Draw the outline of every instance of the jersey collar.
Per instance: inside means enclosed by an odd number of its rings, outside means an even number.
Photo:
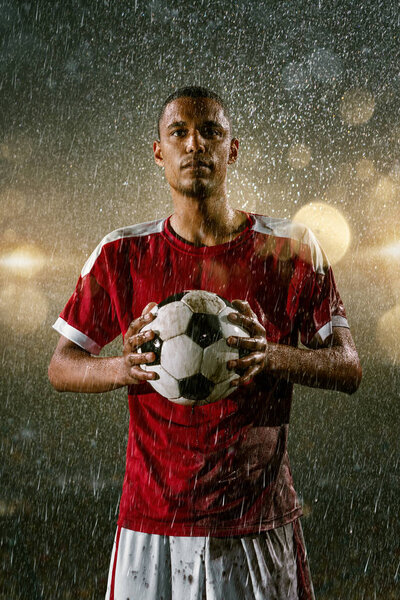
[[[210,246],[196,246],[176,234],[171,227],[170,223],[171,215],[165,220],[162,234],[168,242],[178,250],[185,253],[195,255],[216,255],[227,251],[241,244],[251,236],[255,220],[254,216],[249,213],[243,213],[246,214],[247,220],[245,228],[231,241],[221,244]]]

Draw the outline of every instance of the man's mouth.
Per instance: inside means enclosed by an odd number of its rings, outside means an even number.
[[[211,169],[210,164],[207,163],[203,161],[191,161],[183,164],[181,168],[184,169],[188,168],[191,169],[195,169],[206,168]]]

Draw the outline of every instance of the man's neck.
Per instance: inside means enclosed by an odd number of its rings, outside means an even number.
[[[226,197],[219,200],[209,198],[201,199],[197,198],[185,197],[182,202],[174,198],[174,212],[171,218],[171,226],[180,237],[197,246],[212,246],[222,244],[230,241],[236,237],[244,227],[247,220],[245,213],[232,208],[228,203]]]

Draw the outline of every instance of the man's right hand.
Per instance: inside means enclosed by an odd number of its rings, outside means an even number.
[[[154,331],[139,332],[142,328],[153,320],[154,315],[149,312],[155,305],[154,301],[145,307],[141,316],[132,322],[125,333],[123,351],[120,356],[102,357],[94,356],[68,338],[61,336],[50,363],[48,372],[50,382],[57,391],[66,391],[92,393],[99,393],[113,390],[128,385],[135,385],[147,380],[157,379],[158,375],[154,372],[148,372],[141,369],[141,365],[151,362],[155,358],[153,353],[141,353],[137,351],[140,345],[154,337]]]
[[[151,363],[155,358],[154,352],[146,353],[141,353],[137,352],[138,348],[144,343],[152,339],[155,335],[153,331],[149,330],[143,332],[139,331],[146,325],[152,321],[155,317],[150,311],[157,304],[151,301],[144,309],[140,317],[131,322],[125,334],[124,339],[123,355],[127,378],[126,385],[137,384],[147,380],[154,380],[159,376],[154,372],[146,371],[141,368],[141,365]]]

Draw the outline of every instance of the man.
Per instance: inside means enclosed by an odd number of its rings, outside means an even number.
[[[164,102],[159,119],[159,138],[153,147],[156,164],[163,168],[171,190],[174,211],[170,218],[117,230],[103,239],[84,266],[75,291],[54,327],[62,334],[49,368],[50,381],[58,391],[102,392],[128,385],[130,420],[126,470],[106,599],[242,599],[309,599],[314,598],[299,521],[301,510],[293,487],[286,447],[293,383],[354,393],[361,379],[360,365],[331,269],[314,236],[305,228],[286,221],[244,213],[229,206],[226,187],[227,166],[237,160],[239,143],[231,134],[229,115],[221,98],[208,90],[194,87],[179,89]],[[153,353],[138,353],[138,347],[155,334],[139,330],[153,319],[150,308],[171,294],[190,289],[206,289],[234,301],[241,315],[229,317],[250,331],[250,339],[229,338],[229,344],[246,348],[251,353],[239,360],[227,363],[237,374],[234,393],[216,403],[192,408],[176,405],[158,395],[147,382],[157,376],[140,368],[154,359]],[[100,358],[93,356],[120,333],[125,337],[122,356]],[[311,349],[298,347],[298,338]]]

